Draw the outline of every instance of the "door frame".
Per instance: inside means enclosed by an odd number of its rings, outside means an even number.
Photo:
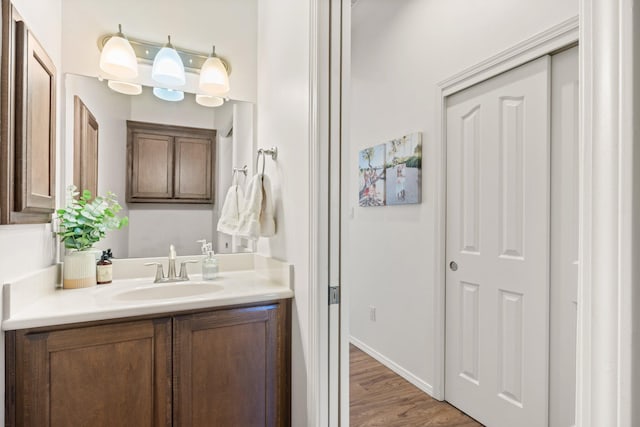
[[[433,395],[436,399],[445,400],[445,350],[446,330],[445,319],[446,295],[445,291],[446,279],[446,171],[446,149],[446,105],[447,97],[453,94],[512,69],[576,43],[579,37],[579,21],[577,16],[569,19],[490,58],[443,81],[438,84],[438,105],[437,109],[439,129],[435,139],[440,141],[440,154],[435,156],[440,159],[439,169],[436,173],[436,200],[438,205],[436,209],[435,234],[437,238],[439,250],[436,251],[435,283],[433,304],[434,322],[434,356],[434,364]]]
[[[640,178],[640,150],[632,150],[638,132],[633,121],[640,123],[640,75],[634,76],[640,66],[640,44],[634,44],[634,26],[640,26],[640,8],[633,8],[634,0],[579,0],[579,19],[574,18],[542,34],[537,43],[525,42],[443,82],[437,88],[438,125],[434,131],[440,142],[433,155],[440,160],[436,176],[436,235],[441,248],[436,253],[435,288],[433,304],[435,328],[434,348],[442,349],[435,354],[434,396],[441,399],[444,395],[444,232],[446,185],[442,125],[444,98],[449,94],[515,66],[546,52],[534,53],[556,43],[561,47],[579,40],[580,110],[580,201],[576,414],[577,425],[581,427],[608,425],[614,427],[629,427],[640,421],[640,410],[631,404],[640,396],[640,363],[632,357],[640,349],[640,328],[633,328],[640,320],[640,310],[632,307],[640,307],[640,292],[632,292],[635,280],[640,279],[640,265],[633,266],[632,260],[640,254],[640,186],[632,183]],[[329,203],[329,195],[312,192],[310,211],[310,255],[309,348],[310,361],[307,371],[309,426],[328,426],[328,403],[320,390],[327,390],[329,379],[320,372],[328,372],[328,332],[322,321],[327,315],[326,284],[319,277],[329,258],[328,252],[318,251],[316,245],[326,243],[327,235],[318,232],[323,219],[316,217],[318,207]],[[330,32],[329,22],[320,18],[317,12],[320,0],[311,0],[311,27],[310,90],[312,94],[310,104],[310,190],[317,190],[322,179],[318,174],[320,163],[318,148],[323,145],[318,130],[326,126],[326,122],[318,119],[320,97],[336,108],[340,108],[341,99],[331,99],[318,78],[331,73],[326,56],[319,55],[317,46]],[[339,332],[345,335],[347,324],[343,321]]]

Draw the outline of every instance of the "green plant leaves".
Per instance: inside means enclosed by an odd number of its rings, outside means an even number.
[[[123,208],[119,205],[116,194],[108,192],[106,197],[98,196],[92,199],[92,193],[88,190],[84,190],[79,198],[75,198],[79,195],[75,186],[68,186],[67,191],[68,204],[65,208],[56,210],[57,218],[60,223],[60,229],[57,233],[67,248],[81,250],[92,246],[103,238],[108,230],[119,229],[128,224],[128,217],[118,218],[117,213]]]

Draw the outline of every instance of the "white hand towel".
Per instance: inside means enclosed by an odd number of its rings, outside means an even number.
[[[263,195],[261,175],[257,174],[249,181],[244,201],[243,208],[240,214],[237,231],[237,235],[243,237],[253,240],[257,240],[260,235],[260,217]]]
[[[274,214],[273,200],[270,180],[268,176],[262,174],[262,206],[260,214],[260,237],[271,237],[275,235],[276,229]]]
[[[226,195],[221,214],[217,226],[217,230],[220,232],[232,235],[237,234],[241,213],[244,209],[244,203],[245,199],[243,189],[238,185],[232,185],[229,189]]]

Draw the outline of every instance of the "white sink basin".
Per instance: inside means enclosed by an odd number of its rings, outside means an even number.
[[[112,298],[116,300],[129,301],[160,300],[169,299],[189,297],[214,293],[223,290],[223,286],[215,284],[197,283],[179,283],[162,284],[129,290],[117,293]]]

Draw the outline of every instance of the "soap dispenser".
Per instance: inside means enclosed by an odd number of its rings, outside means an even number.
[[[215,254],[212,248],[212,243],[207,243],[205,239],[197,241],[202,244],[201,248],[202,254],[206,256],[203,261],[202,270],[203,280],[213,280],[217,278],[218,272],[218,261],[214,256]]]
[[[208,250],[206,258],[203,261],[203,280],[213,280],[217,278],[218,274],[218,262],[214,255],[214,250]]]

